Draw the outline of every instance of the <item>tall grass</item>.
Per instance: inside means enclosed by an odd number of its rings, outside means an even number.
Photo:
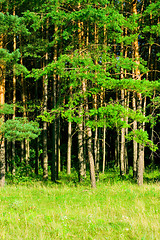
[[[114,177],[105,174],[97,185],[97,189],[92,190],[86,181],[83,186],[76,183],[71,178],[68,184],[61,182],[57,185],[49,183],[48,185],[39,182],[30,184],[26,183],[22,185],[9,184],[0,190],[0,239],[11,240],[25,240],[35,239],[40,240],[59,239],[91,239],[99,240],[103,239],[118,240],[132,239],[139,240],[160,240],[160,183],[155,183],[145,184],[141,187],[128,181],[114,181]],[[108,180],[110,176],[110,181]]]

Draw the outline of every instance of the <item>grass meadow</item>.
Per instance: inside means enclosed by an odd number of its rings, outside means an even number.
[[[40,240],[59,240],[63,239],[70,240],[74,239],[101,240],[105,239],[110,240],[123,240],[127,239],[140,240],[160,240],[160,185],[159,181],[149,181],[149,176],[146,175],[146,183],[141,187],[139,187],[128,179],[122,180],[108,174],[109,175],[101,175],[96,189],[91,189],[90,185],[87,181],[80,185],[73,180],[72,177],[66,177],[65,181],[60,180],[58,184],[46,183],[39,181],[27,181],[16,183],[8,183],[5,187],[0,189],[0,240],[31,240],[35,239]]]

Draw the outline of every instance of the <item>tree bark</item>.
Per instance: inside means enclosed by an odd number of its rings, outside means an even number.
[[[5,141],[3,136],[1,134],[0,137],[0,187],[4,187],[5,183]],[[3,105],[5,102],[5,78],[4,71],[4,67],[1,63],[0,68],[0,105]],[[1,35],[0,38],[0,48],[3,48],[3,35]],[[2,115],[1,117],[2,125],[4,121],[4,115]]]
[[[51,180],[55,183],[58,178],[58,157],[57,142],[58,144],[57,137],[57,118],[55,118],[52,124],[52,156],[51,173]],[[54,73],[53,78],[53,108],[55,108],[57,103],[57,78],[56,73]],[[57,40],[54,47],[54,62],[58,61],[57,60],[58,51]],[[55,25],[55,34],[57,33],[58,29],[57,25]]]
[[[71,132],[72,134],[72,123],[70,122],[68,122],[68,140],[67,155],[67,174],[71,174],[71,151],[72,141],[72,137]]]
[[[82,103],[79,108],[79,117],[81,120],[81,121],[78,125],[78,151],[79,167],[79,180],[82,181],[85,177],[84,161],[84,152],[83,137],[83,130],[84,132],[83,125],[83,108]]]
[[[96,183],[95,172],[95,168],[93,155],[92,150],[92,132],[90,127],[88,125],[87,128],[87,135],[88,139],[87,143],[88,151],[88,155],[90,167],[90,171],[91,185],[92,188],[96,188]]]
[[[137,168],[137,181],[138,185],[142,185],[143,184],[143,180],[144,164],[144,145],[139,143],[138,153]],[[137,38],[133,43],[134,56],[136,64],[137,64],[135,71],[135,77],[137,80],[141,80],[139,67],[140,61],[138,40]],[[141,93],[137,93],[137,101],[138,101],[137,105],[137,109],[141,112],[142,112],[142,97]],[[132,13],[136,15],[137,15],[137,1],[132,0]],[[143,129],[144,123],[139,123],[139,130]],[[137,29],[136,30],[137,32]]]
[[[46,180],[48,179],[48,160],[47,143],[47,122],[43,122],[43,179]],[[43,77],[43,107],[43,111],[46,112],[47,110],[48,93],[48,77],[49,76],[45,75]],[[45,57],[45,62],[43,59],[43,70],[48,61],[48,52],[46,52]],[[48,33],[49,21],[47,18],[46,35],[47,40],[48,38]],[[43,32],[43,25],[42,27],[42,34]]]
[[[90,172],[91,186],[92,188],[96,188],[96,184],[95,169],[94,159],[93,155],[92,146],[92,133],[91,129],[87,124],[86,128],[87,136],[88,140],[87,138],[87,144],[88,156],[90,167]],[[87,113],[89,108],[88,107],[88,99],[86,99],[86,121],[89,121],[89,115]]]
[[[125,128],[122,128],[121,131],[121,144],[120,159],[120,171],[121,175],[124,175],[126,173],[125,170]],[[124,90],[121,90],[121,96],[122,104],[124,107]],[[124,118],[121,120],[124,121]]]
[[[15,108],[16,100],[16,81],[15,70],[15,66],[13,66],[13,108],[14,112],[13,115],[13,119],[15,119],[16,113],[16,106]],[[12,143],[12,174],[15,175],[15,155],[16,157],[15,148],[15,140],[13,140]],[[16,51],[16,36],[14,33],[13,42],[13,51]],[[15,5],[13,11],[13,16],[15,16]]]

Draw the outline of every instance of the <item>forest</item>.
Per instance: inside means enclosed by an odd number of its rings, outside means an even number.
[[[96,188],[100,173],[104,174],[109,169],[117,169],[121,177],[126,176],[131,170],[133,179],[139,186],[143,185],[143,176],[146,168],[152,170],[160,167],[160,70],[160,0],[87,0],[0,0],[0,187],[4,186],[6,177],[27,176],[42,176],[44,181],[58,182],[60,173],[70,175],[72,171],[76,171],[79,183],[83,183],[90,172],[90,183],[92,188]]]

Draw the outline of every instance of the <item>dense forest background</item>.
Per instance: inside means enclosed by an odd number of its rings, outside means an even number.
[[[119,0],[101,0],[97,1],[84,0],[80,1],[64,0],[32,1],[0,0],[0,7],[0,115],[1,119],[0,126],[1,141],[0,156],[0,186],[4,185],[6,172],[16,176],[18,169],[23,169],[23,173],[27,175],[33,172],[37,175],[43,171],[44,180],[51,176],[51,180],[57,182],[59,171],[66,170],[69,175],[72,168],[77,170],[80,182],[86,178],[86,171],[90,169],[91,186],[95,187],[99,177],[99,172],[105,172],[106,168],[118,167],[122,176],[129,172],[129,168],[133,168],[133,177],[139,185],[143,185],[143,173],[146,166],[153,168],[159,165],[160,154],[159,149],[159,136],[160,132],[159,115],[160,99],[159,95],[160,87],[160,69],[159,65],[160,57],[160,26],[159,22],[160,12],[160,0]]]

